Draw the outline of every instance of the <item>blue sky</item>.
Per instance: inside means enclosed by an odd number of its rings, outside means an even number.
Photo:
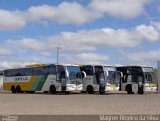
[[[160,58],[160,1],[158,0],[69,0],[71,1],[59,0],[54,1],[52,0],[29,0],[25,1],[19,0],[0,0],[0,7],[0,64],[0,68],[8,68],[18,66],[22,66],[33,63],[56,63],[56,47],[61,47],[60,54],[60,63],[87,64],[99,64],[120,65],[137,64],[150,65],[156,67],[156,61]]]

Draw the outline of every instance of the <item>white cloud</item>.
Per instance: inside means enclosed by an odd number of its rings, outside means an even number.
[[[8,39],[7,44],[16,46],[25,50],[25,49],[29,51],[34,51],[40,53],[45,56],[49,56],[53,50],[55,51],[57,46],[58,47],[62,47],[61,51],[80,52],[88,51],[86,52],[88,52],[96,50],[98,48],[104,47],[121,48],[131,48],[136,47],[141,44],[143,40],[150,42],[156,42],[160,40],[160,31],[151,24],[152,25],[140,25],[130,29],[117,29],[107,28],[88,30],[82,30],[75,32],[61,32],[60,34],[52,36],[47,37],[47,36],[40,39],[25,38],[18,40],[9,40]]]
[[[158,21],[151,21],[151,26],[153,26],[156,30],[160,32],[160,22]]]
[[[26,24],[26,22],[21,12],[19,11],[13,11],[13,12],[5,10],[0,9],[0,28],[1,32],[2,30],[6,31],[11,30],[16,30],[25,26]]]
[[[86,6],[84,6],[76,2],[63,2],[60,4],[56,6],[46,5],[32,6],[30,7],[26,10],[22,11],[18,10],[14,10],[12,11],[0,9],[0,30],[2,31],[16,30],[20,29],[30,22],[42,22],[42,23],[50,21],[62,24],[71,24],[80,25],[94,21],[107,15],[114,16],[114,17],[123,18],[127,19],[134,18],[142,14],[145,10],[144,6],[152,0],[100,0],[102,1],[97,0],[93,0]]]
[[[1,60],[0,63],[1,63],[0,66],[0,70],[12,68],[25,67],[26,65],[37,64],[35,63],[40,63],[37,59],[31,58],[30,59],[30,60],[23,59],[9,60]]]
[[[40,53],[45,56],[49,56],[50,54],[49,49],[50,51],[50,46],[51,45],[47,44],[47,41],[43,41],[29,38],[24,38],[20,40],[7,40],[7,43],[13,46],[13,45],[19,47],[19,49],[25,50],[25,49],[29,51],[34,51]]]
[[[153,51],[140,52],[136,53],[124,54],[122,56],[123,60],[134,62],[145,63],[149,63],[149,62],[154,60],[155,62],[160,59],[160,50],[151,50]]]
[[[10,51],[12,50],[5,47],[0,46],[0,56],[4,56],[2,55],[6,56],[4,55],[9,55],[13,53],[14,52]]]
[[[60,45],[63,49],[63,50],[67,50],[84,51],[94,50],[98,47],[107,47],[105,46],[112,47],[116,47],[120,48],[125,47],[134,47],[138,45],[141,41],[139,40],[142,38],[137,37],[136,33],[124,29],[120,29],[116,30],[108,28],[104,28],[102,29],[96,29],[87,31],[87,30],[80,31],[76,32],[64,32],[59,35],[51,37],[48,39],[51,44],[52,45],[56,46]]]
[[[160,38],[160,34],[159,33],[160,31],[156,30],[156,28],[154,28],[154,27],[150,25],[151,26],[141,25],[139,27],[138,25],[136,29],[140,34],[141,35],[146,39],[155,42],[153,41],[158,41]]]
[[[141,43],[144,39],[147,41],[151,42],[155,42],[160,40],[160,32],[156,27],[151,24],[152,25],[140,25],[130,29],[118,29],[106,28],[90,30],[83,30],[76,32],[63,32],[59,35],[51,37],[48,38],[50,45],[54,46],[60,46],[64,49],[62,50],[87,51],[94,50],[99,47],[106,47],[123,48],[127,48],[136,47],[141,44]]]
[[[96,20],[102,16],[101,14],[95,11],[90,10],[90,9],[79,4],[75,2],[71,3],[67,2],[64,2],[57,6],[42,5],[38,6],[32,6],[26,10],[24,11],[16,10],[12,11],[0,9],[0,30],[2,31],[16,30],[20,29],[26,25],[27,23],[34,22],[46,22],[51,21],[56,22],[62,24],[74,24],[79,25]]]
[[[147,4],[152,0],[100,0],[102,1],[96,0],[92,0],[91,5],[90,3],[90,7],[96,11],[98,11],[102,13],[110,15],[115,17],[127,19],[131,19],[136,17],[144,13],[145,12],[145,8],[144,8],[146,4]]]
[[[50,20],[54,21],[58,23],[67,24],[83,24],[94,20],[102,16],[100,14],[96,12],[97,11],[93,12],[89,9],[75,2],[72,3],[64,2],[57,6],[41,5],[43,6],[34,6],[30,7],[26,13],[26,15],[28,19],[28,21],[40,21]]]
[[[107,63],[105,62],[109,60],[109,57],[104,55],[102,55],[91,53],[80,53],[82,54],[78,54],[74,56],[70,57],[66,57],[62,58],[65,60],[62,60],[66,63],[71,63],[74,64],[72,63],[79,64],[102,64]]]

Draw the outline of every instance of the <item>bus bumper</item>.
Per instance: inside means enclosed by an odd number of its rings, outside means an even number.
[[[105,87],[105,90],[106,92],[119,91],[119,86],[112,85],[108,83],[107,83]]]
[[[77,84],[67,84],[66,87],[66,91],[82,91],[83,87],[83,84],[75,85]]]
[[[150,85],[152,84],[147,83],[145,84],[144,85],[144,91],[147,92],[156,92],[157,91],[157,87],[155,86]]]

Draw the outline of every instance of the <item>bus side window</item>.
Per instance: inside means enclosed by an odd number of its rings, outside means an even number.
[[[85,75],[93,75],[93,67],[91,66],[86,66],[84,67],[80,67],[81,71],[83,71],[87,74]]]
[[[49,70],[49,74],[56,74],[56,66],[50,66],[48,68]]]
[[[33,75],[43,75],[42,67],[36,67],[34,68],[33,69]]]
[[[25,76],[31,76],[32,74],[32,68],[26,68],[25,71]]]
[[[12,74],[11,70],[5,70],[4,72],[4,76],[9,77],[13,76],[12,75]]]
[[[19,69],[19,75],[21,76],[25,76],[25,68],[21,68],[23,69]]]
[[[14,69],[10,71],[12,71],[12,76],[20,76],[18,69]]]
[[[41,69],[42,71],[43,76],[44,75],[48,75],[49,73],[49,68],[46,66],[45,66]]]
[[[103,70],[102,66],[95,66],[95,72],[98,73],[103,71]]]

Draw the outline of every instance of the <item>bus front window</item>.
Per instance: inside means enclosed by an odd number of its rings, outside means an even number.
[[[116,69],[113,67],[105,67],[105,69],[103,70],[108,71],[107,82],[113,84],[117,83],[118,82],[119,82],[117,78],[115,77],[117,77],[116,74]]]
[[[145,78],[145,82],[152,83],[153,77],[153,68],[151,67],[143,67],[142,69],[144,73]]]
[[[114,71],[109,71],[109,75],[108,75],[107,79],[109,83],[115,83],[116,79],[116,72]]]
[[[146,71],[145,76],[145,82],[153,83],[152,82],[152,78],[153,80],[152,75],[151,73],[147,73]]]
[[[78,66],[67,66],[66,68],[69,74],[69,78],[70,80],[74,80],[76,78],[81,78],[80,69]]]

